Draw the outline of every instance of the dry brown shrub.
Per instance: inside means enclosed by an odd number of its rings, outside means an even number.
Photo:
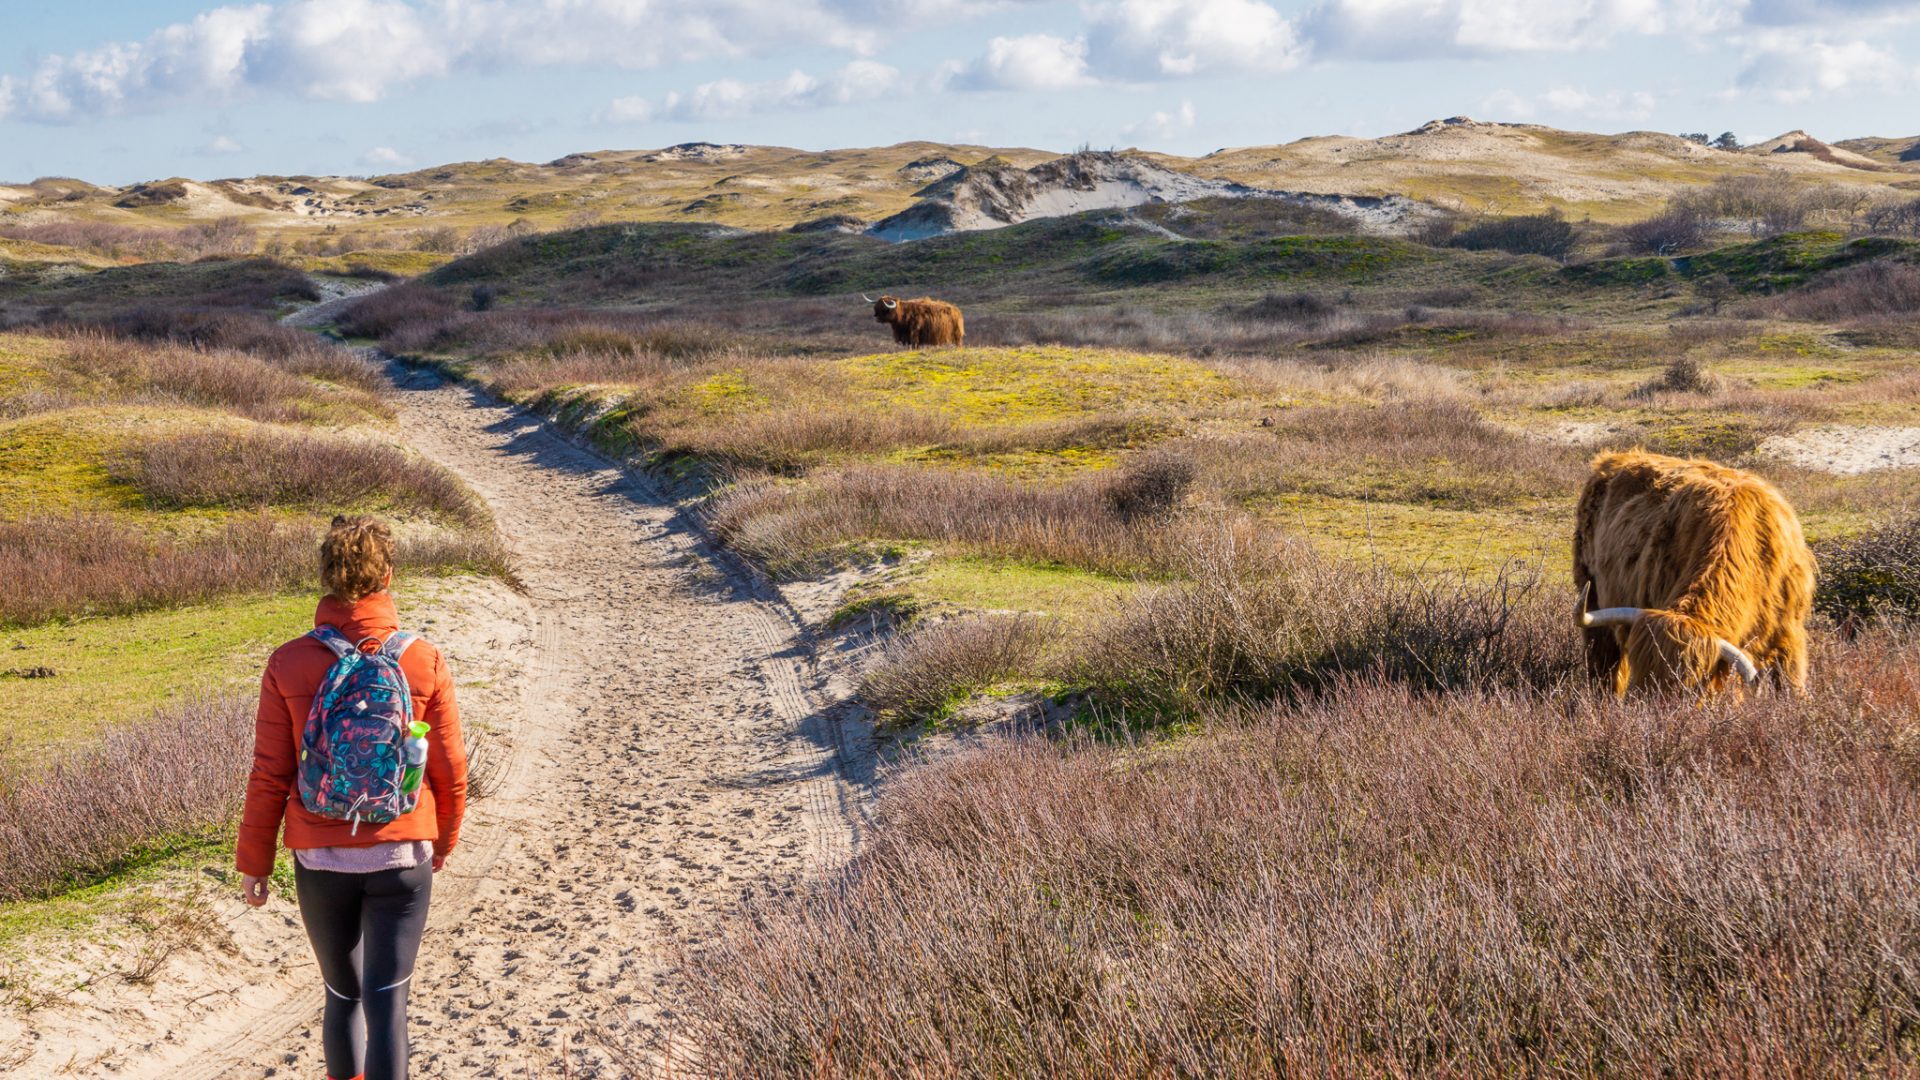
[[[753,481],[720,492],[708,508],[711,524],[720,540],[778,573],[801,572],[849,545],[870,541],[917,541],[952,544],[983,553],[1067,565],[1112,574],[1162,574],[1176,564],[1189,537],[1178,520],[1124,515],[1117,510],[1112,486],[1132,483],[1124,473],[1097,474],[1054,484],[1013,481],[974,471],[862,465],[813,474],[805,486]],[[1236,516],[1230,528],[1249,537],[1263,532],[1257,524]]]
[[[173,403],[221,409],[256,420],[281,422],[323,419],[345,410],[363,414],[390,415],[390,408],[358,361],[329,354],[273,358],[240,351],[132,341],[89,330],[64,331],[69,354],[58,362],[91,383],[85,399],[90,402]],[[321,385],[306,376],[329,378],[334,385]]]
[[[1571,599],[1541,585],[1537,572],[1507,570],[1488,581],[1453,575],[1400,574],[1381,566],[1324,559],[1303,543],[1260,544],[1226,530],[1183,548],[1176,582],[1131,593],[1076,637],[1058,674],[1064,681],[1090,689],[1097,699],[1132,714],[1189,715],[1211,703],[1262,701],[1284,693],[1319,690],[1340,677],[1375,676],[1426,687],[1507,686],[1561,686],[1580,669],[1569,626]]]
[[[440,466],[388,444],[355,437],[260,428],[242,431],[205,431],[151,439],[130,447],[109,464],[115,478],[132,484],[152,506],[164,509],[211,507],[262,509],[272,506],[315,508],[331,512],[381,499],[396,507],[434,513],[459,524],[474,525],[487,521],[485,506],[458,478]]]
[[[1042,667],[1042,654],[1058,633],[1057,625],[1043,618],[1024,614],[995,614],[957,618],[923,625],[895,639],[862,676],[859,693],[862,700],[889,718],[914,720],[939,718],[974,694],[1012,679],[1030,676]]]
[[[684,950],[688,990],[674,1051],[707,1076],[1716,1076],[1911,1075],[1920,1070],[1920,992],[1912,968],[1920,927],[1911,883],[1920,873],[1920,791],[1898,748],[1920,702],[1920,651],[1911,639],[1880,638],[1856,647],[1823,646],[1811,695],[1621,704],[1590,694],[1478,689],[1432,695],[1396,683],[1353,682],[1312,700],[1218,718],[1211,732],[1153,749],[998,740],[893,777],[860,856],[842,873],[812,888],[757,903],[721,937]]]
[[[205,838],[232,820],[251,761],[252,700],[249,695],[197,696],[138,721],[113,728],[86,748],[41,761],[0,753],[0,902],[49,895],[107,874],[126,859],[156,845]]]
[[[179,606],[244,592],[316,585],[321,520],[288,520],[269,514],[242,517],[200,534],[172,537],[147,532],[111,515],[81,513],[0,520],[0,625],[28,625],[54,618],[114,614]],[[404,537],[395,556],[399,569],[458,570],[495,574],[513,580],[509,558],[497,538],[486,529],[438,531]]]

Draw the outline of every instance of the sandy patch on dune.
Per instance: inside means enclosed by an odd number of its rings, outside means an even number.
[[[1856,474],[1880,469],[1920,467],[1920,427],[1871,427],[1827,427],[1806,429],[1768,439],[1759,446],[1758,453],[1804,467],[1842,474]]]

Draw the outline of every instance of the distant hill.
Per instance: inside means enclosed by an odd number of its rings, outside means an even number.
[[[1474,214],[1532,212],[1551,207],[1607,222],[1648,215],[1676,191],[1724,176],[1775,169],[1805,180],[1877,187],[1911,186],[1920,175],[1920,138],[1821,141],[1800,130],[1740,151],[1719,150],[1659,132],[1597,134],[1453,117],[1379,139],[1324,135],[1281,145],[1223,149],[1196,159],[1141,150],[1064,156],[1041,150],[923,142],[828,151],[713,143],[576,153],[542,164],[498,158],[369,177],[264,176],[202,180],[175,176],[116,188],[61,177],[0,186],[0,226],[57,222],[175,226],[232,217],[297,246],[317,236],[345,237],[347,246],[386,247],[393,234],[525,223],[540,230],[602,221],[680,221],[756,229],[878,230],[894,239],[981,228],[1093,208],[1239,194],[1275,195],[1311,201],[1373,225],[1422,213],[1421,205]]]
[[[1887,164],[1920,165],[1920,135],[1894,138],[1874,137],[1865,137],[1840,141],[1834,145],[1867,158]]]

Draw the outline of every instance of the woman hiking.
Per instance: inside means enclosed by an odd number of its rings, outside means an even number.
[[[427,915],[432,879],[456,844],[466,799],[467,768],[452,677],[438,649],[399,629],[391,595],[393,541],[387,525],[370,517],[335,518],[321,546],[321,579],[325,592],[315,613],[315,631],[280,646],[266,665],[256,720],[255,750],[235,856],[249,905],[266,903],[281,827],[293,855],[296,900],[324,982],[323,1047],[329,1080],[394,1080],[408,1076],[407,995]]]

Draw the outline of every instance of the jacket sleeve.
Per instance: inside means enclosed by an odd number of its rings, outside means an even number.
[[[452,674],[443,655],[436,653],[434,689],[427,707],[428,739],[427,782],[432,792],[437,822],[436,854],[444,857],[456,847],[467,799],[468,765]]]
[[[266,877],[272,871],[289,793],[295,779],[296,759],[291,717],[270,665],[262,680],[256,717],[254,758],[247,784],[244,806],[236,847],[236,866],[244,874]]]

